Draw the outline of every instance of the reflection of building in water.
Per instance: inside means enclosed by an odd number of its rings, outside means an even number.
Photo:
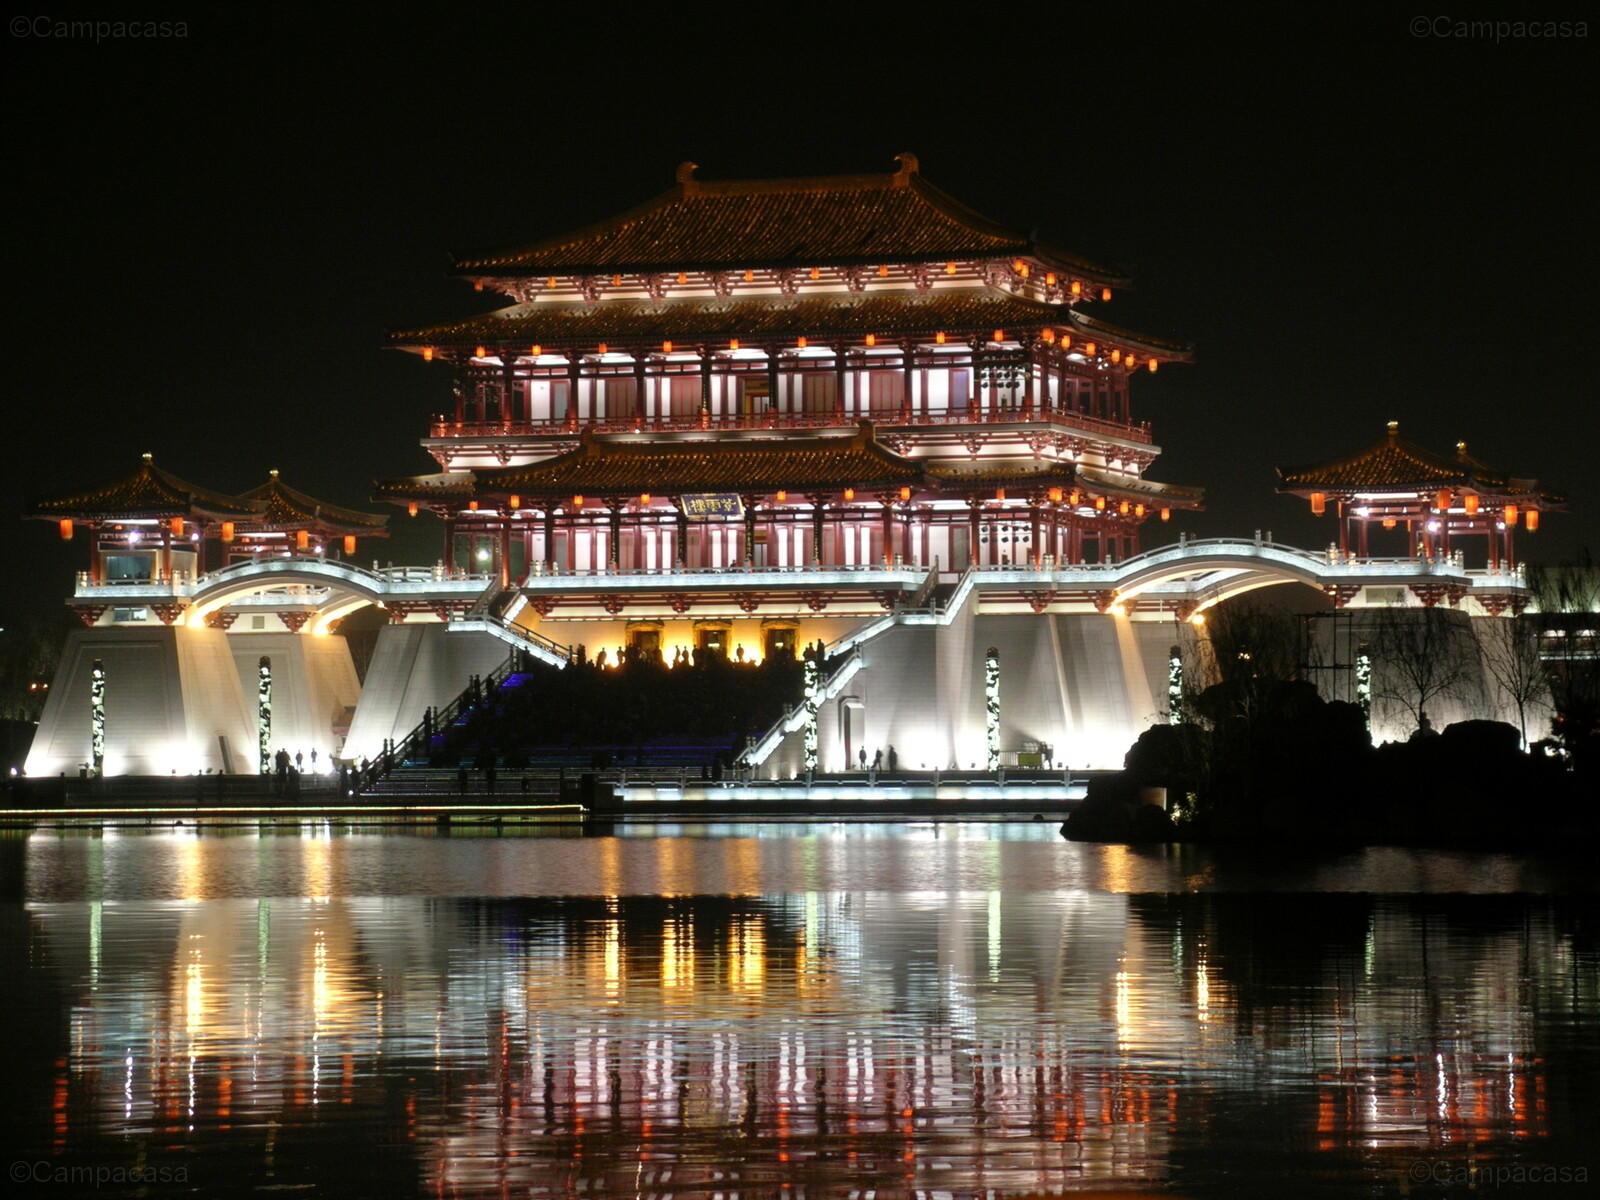
[[[340,899],[33,905],[46,948],[78,996],[63,1089],[92,1092],[91,1128],[64,1128],[63,1142],[132,1133],[173,1138],[196,1126],[222,1136],[277,1121],[284,1153],[313,1123],[382,1114],[434,1183],[471,1191],[566,1178],[590,1194],[657,1194],[721,1180],[724,1187],[800,1182],[823,1194],[847,1176],[885,1187],[1035,1189],[1070,1182],[1133,1182],[1166,1176],[1181,1129],[1203,1140],[1219,1098],[1274,1095],[1294,1136],[1316,1136],[1323,1150],[1419,1149],[1545,1133],[1544,1080],[1532,1018],[1538,1006],[1558,1006],[1571,966],[1549,913],[1489,932],[1431,924],[1413,908],[1359,898],[1299,900],[1263,915],[1257,897],[1131,897],[1101,893],[856,893],[764,897],[588,898],[517,900]],[[1429,967],[1415,960],[1425,934]]]

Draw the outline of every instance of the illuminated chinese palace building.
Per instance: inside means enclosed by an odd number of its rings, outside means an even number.
[[[238,613],[267,618],[254,631],[281,640],[321,635],[353,608],[376,603],[388,612],[346,736],[319,715],[298,736],[328,753],[374,757],[515,649],[561,666],[574,654],[719,654],[749,662],[823,642],[835,667],[817,697],[818,768],[843,769],[849,745],[897,748],[902,766],[940,768],[1053,747],[1057,762],[1115,766],[1138,731],[1165,717],[1174,625],[1235,594],[1271,584],[1301,581],[1360,608],[1365,589],[1444,581],[1483,612],[1502,611],[1526,593],[1505,552],[1474,573],[1456,560],[1399,562],[1224,538],[1142,549],[1141,527],[1201,506],[1201,491],[1146,478],[1160,450],[1131,404],[1135,379],[1190,358],[1189,348],[1118,327],[1097,316],[1128,283],[1121,273],[985,219],[927,183],[909,154],[891,175],[709,182],[684,163],[669,191],[621,215],[525,246],[460,258],[455,275],[510,304],[475,318],[396,332],[391,343],[436,371],[451,400],[421,440],[438,471],[377,482],[375,499],[439,518],[444,542],[432,566],[365,570],[344,541],[379,531],[372,517],[321,507],[324,523],[258,551],[288,525],[255,526],[219,507],[184,515],[183,537],[229,544],[120,581],[94,567],[70,599],[87,625],[70,651],[29,771],[70,770],[85,759],[89,664],[108,655],[136,607],[179,679],[201,640],[239,636]],[[81,497],[37,504],[30,516],[88,521],[100,535],[99,562],[124,552],[132,527]],[[800,727],[792,720],[750,749],[760,776],[785,779],[803,768]],[[224,768],[203,712],[175,723],[191,734],[168,739],[174,769]],[[1323,505],[1356,493],[1312,471],[1285,480]],[[240,667],[240,738],[249,744],[253,676]],[[1474,488],[1452,484],[1452,509],[1482,495],[1487,469],[1473,465]],[[990,712],[996,668],[1003,702]],[[165,507],[137,521],[172,520]]]

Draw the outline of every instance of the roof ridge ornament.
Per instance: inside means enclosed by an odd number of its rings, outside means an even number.
[[[675,173],[675,180],[685,195],[692,194],[697,190],[697,182],[694,177],[695,172],[699,169],[699,165],[691,161],[684,161],[679,164]]]
[[[898,169],[893,179],[897,186],[902,186],[909,182],[910,177],[919,174],[919,163],[918,156],[909,152],[903,152],[895,156]]]
[[[1399,422],[1391,420],[1387,424],[1387,434],[1390,445],[1396,444],[1398,438]]]

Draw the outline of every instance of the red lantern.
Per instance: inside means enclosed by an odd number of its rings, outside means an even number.
[[[1322,492],[1312,492],[1310,496],[1310,501],[1311,511],[1314,515],[1319,516],[1323,515],[1326,510],[1326,494]]]
[[[1473,493],[1467,493],[1463,499],[1465,513],[1470,516],[1476,515],[1479,509],[1479,498],[1477,494]]]
[[[296,532],[296,548],[303,551],[308,548],[309,542],[309,535],[307,530],[301,529]]]
[[[356,552],[356,535],[345,535],[343,539],[343,545],[345,556],[353,556]]]
[[[232,543],[235,539],[235,523],[231,521],[226,521],[221,524],[221,530],[220,535],[222,543]]]
[[[182,517],[172,517],[169,522],[169,527],[170,535],[174,538],[182,538],[184,531],[184,522]]]
[[[59,523],[59,529],[60,535],[63,540],[72,540],[74,533],[74,523],[72,518],[62,518]]]
[[[1170,508],[1163,507],[1160,511],[1160,519],[1165,522],[1170,520],[1171,512]]]
[[[1109,302],[1113,296],[1110,288],[1102,288],[1100,299],[1104,302]]]
[[[415,501],[410,501],[407,506],[408,515],[414,517],[418,515],[419,507],[418,503]]]
[[[1504,518],[1505,524],[1509,527],[1515,524],[1518,516],[1519,510],[1518,506],[1513,504],[1507,504],[1504,510]]]
[[[1537,531],[1539,524],[1539,511],[1531,508],[1525,511],[1525,521],[1526,529],[1530,532]]]

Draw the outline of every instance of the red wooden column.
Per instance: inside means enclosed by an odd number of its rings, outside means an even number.
[[[883,560],[886,565],[892,564],[894,555],[894,513],[892,499],[892,494],[886,493],[880,496],[883,545]]]
[[[568,376],[567,425],[570,430],[577,430],[579,422],[579,407],[581,391],[581,367],[582,353],[574,349],[568,352]]]
[[[544,561],[548,569],[556,565],[555,548],[555,504],[547,503],[544,512],[543,522],[544,542]]]
[[[820,494],[807,497],[812,501],[813,507],[812,526],[812,563],[820,565],[822,561],[826,498]]]
[[[1031,492],[1028,499],[1030,524],[1030,560],[1033,566],[1037,567],[1041,564],[1043,552],[1041,529],[1039,495]]]
[[[712,353],[708,347],[701,346],[696,349],[700,359],[701,386],[700,390],[699,423],[702,428],[708,428],[710,423],[713,361]]]
[[[912,419],[915,376],[915,343],[909,338],[902,342],[904,382],[900,418],[903,423],[910,423]]]
[[[768,398],[768,408],[766,416],[771,416],[780,411],[780,378],[781,352],[778,346],[769,344],[763,347],[767,362]]]
[[[741,498],[744,511],[743,550],[742,555],[743,565],[753,568],[755,559],[757,512],[759,497],[754,495],[746,495]]]
[[[1023,381],[1022,418],[1026,420],[1033,416],[1035,403],[1034,380],[1034,350],[1035,341],[1027,335],[1021,335],[1019,339],[1021,350]]]
[[[636,426],[642,426],[646,419],[647,356],[643,350],[635,352],[634,361],[635,393],[634,404],[634,421]]]
[[[470,385],[467,364],[470,360],[464,352],[455,359],[453,387],[454,399],[454,418],[457,425],[463,424],[466,419],[466,396]]]
[[[500,409],[500,419],[502,426],[508,426],[517,416],[514,410],[516,393],[515,386],[515,363],[516,355],[510,349],[502,349],[499,356],[501,362],[502,378],[502,395]]]
[[[969,566],[975,566],[980,565],[980,520],[983,501],[980,496],[972,495],[967,498],[969,509]]]

